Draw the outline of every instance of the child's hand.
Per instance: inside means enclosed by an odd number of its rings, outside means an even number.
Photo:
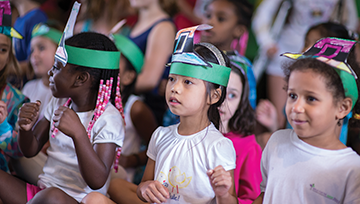
[[[167,199],[170,198],[168,189],[164,186],[158,181],[150,180],[152,181],[147,181],[140,183],[139,187],[138,188],[140,191],[141,196],[148,202],[153,203],[159,203],[166,202]]]
[[[227,194],[232,185],[232,178],[230,172],[225,171],[225,169],[220,165],[211,170],[208,170],[207,173],[208,176],[211,184],[216,196],[223,196]]]
[[[73,110],[69,108],[64,106],[60,106],[57,110],[55,110],[53,119],[54,123],[54,126],[60,130],[58,131],[60,131],[66,135],[74,139],[75,135],[86,135],[86,131],[80,120],[78,116]]]
[[[29,131],[33,127],[37,120],[38,119],[41,102],[39,101],[38,101],[34,103],[24,103],[20,109],[19,108],[18,122],[20,129],[25,131]]]
[[[277,122],[278,121],[276,109],[275,107],[270,101],[266,100],[261,100],[258,105],[256,109],[256,117],[258,122],[264,126],[269,129],[269,131],[273,132],[277,130],[279,128]]]
[[[0,100],[0,124],[4,122],[8,114],[7,110],[7,106],[5,102]]]

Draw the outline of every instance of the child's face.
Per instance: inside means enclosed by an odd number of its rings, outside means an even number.
[[[31,39],[31,52],[30,61],[36,75],[41,77],[46,76],[47,76],[48,71],[50,70],[54,63],[54,57],[56,50],[57,47],[55,43],[54,43],[49,39],[45,37],[39,36],[38,36]]]
[[[303,71],[293,71],[290,75],[287,92],[288,96],[286,104],[286,109],[287,119],[300,139],[310,144],[317,141],[328,141],[327,139],[335,135],[335,128],[337,125],[337,120],[336,118],[339,113],[339,109],[341,109],[338,104],[336,105],[332,94],[326,86],[325,80],[323,76],[310,70]]]
[[[222,126],[227,127],[228,127],[228,123],[231,118],[234,114],[238,107],[239,107],[242,94],[243,86],[241,79],[239,75],[232,71],[231,70],[230,77],[228,82],[227,91],[227,95],[223,103],[220,107],[219,109],[222,125]]]
[[[58,98],[62,98],[69,97],[71,88],[72,88],[75,81],[77,77],[76,73],[72,72],[71,71],[73,65],[67,64],[64,68],[61,62],[56,59],[55,58],[54,66],[48,71],[49,79],[49,87],[51,90],[54,97]]]
[[[0,71],[4,69],[4,68],[8,62],[9,58],[9,53],[11,49],[11,39],[5,35],[4,34],[0,34]]]
[[[200,120],[203,117],[208,118],[206,116],[209,105],[207,105],[206,97],[206,87],[204,81],[199,79],[174,74],[170,74],[169,77],[166,88],[166,101],[172,113],[181,116],[186,117],[191,116],[199,117]]]
[[[214,44],[222,50],[231,50],[231,42],[236,38],[240,37],[243,32],[242,26],[237,24],[238,19],[232,4],[227,1],[217,0],[208,5],[203,18],[203,23],[208,24],[214,27],[209,30],[201,31],[201,41],[208,42]]]
[[[318,40],[322,38],[322,37],[319,31],[315,30],[311,30],[306,36],[305,38],[305,42],[302,52],[304,52],[317,42]]]

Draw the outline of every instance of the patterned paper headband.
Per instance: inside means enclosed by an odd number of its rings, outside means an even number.
[[[129,61],[134,67],[136,71],[139,74],[141,72],[144,62],[144,55],[138,46],[132,41],[128,38],[122,35],[117,34],[113,34],[112,36],[116,45],[116,46],[120,51]]]
[[[209,43],[200,43],[200,45],[208,48],[216,57],[220,65],[214,63],[208,62],[199,55],[194,51],[194,46],[193,42],[194,34],[196,30],[204,30],[212,28],[211,26],[204,24],[201,25],[183,29],[179,31],[176,35],[175,42],[175,48],[172,57],[171,65],[170,70],[170,74],[176,74],[196,78],[207,81],[224,86],[227,86],[228,81],[231,69],[225,66],[225,61],[222,55],[218,49],[213,45]]]
[[[310,48],[302,54],[286,53],[280,55],[293,59],[314,58],[327,64],[335,68],[341,79],[345,92],[345,96],[351,98],[353,102],[353,108],[358,98],[358,93],[356,81],[357,77],[356,73],[353,70],[347,62],[348,54],[349,56],[350,51],[354,48],[357,41],[335,38],[327,37],[329,38],[323,38],[319,40]]]
[[[120,52],[116,51],[105,51],[74,47],[74,46],[65,45],[65,40],[73,35],[74,26],[75,24],[77,15],[81,4],[75,1],[67,23],[55,54],[55,59],[61,62],[64,67],[65,67],[67,63],[82,66],[94,68],[105,69],[119,69]]]
[[[9,37],[14,37],[20,39],[24,38],[16,31],[16,30],[11,27],[11,11],[10,2],[8,1],[0,1],[0,33],[5,35]]]
[[[38,36],[43,36],[48,38],[55,43],[58,44],[61,38],[62,34],[61,32],[53,28],[51,28],[44,24],[40,23],[34,27],[34,28],[32,32],[32,38]]]

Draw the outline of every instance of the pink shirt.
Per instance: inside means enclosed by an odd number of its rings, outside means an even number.
[[[261,155],[262,153],[261,148],[256,141],[255,136],[251,135],[244,137],[240,135],[231,132],[223,135],[230,139],[233,143],[235,149],[236,155],[236,167],[234,171],[234,175],[235,187],[239,203],[242,204],[250,204],[259,196],[260,192],[260,185],[262,178],[260,167]]]

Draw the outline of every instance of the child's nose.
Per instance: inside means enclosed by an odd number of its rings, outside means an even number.
[[[292,110],[297,113],[301,113],[304,112],[304,108],[303,103],[301,100],[297,100],[293,105],[293,106]]]
[[[171,92],[174,93],[180,93],[180,88],[181,90],[180,83],[179,82],[175,81],[171,89]]]

